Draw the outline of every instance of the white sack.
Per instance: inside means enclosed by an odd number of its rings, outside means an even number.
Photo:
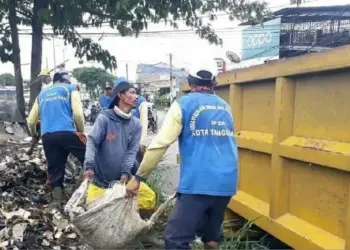
[[[65,207],[65,211],[71,215],[73,220],[73,224],[86,244],[95,249],[122,249],[126,247],[138,243],[134,241],[143,233],[146,233],[164,211],[168,204],[175,196],[175,194],[171,197],[163,204],[157,210],[148,221],[144,221],[140,216],[138,210],[137,197],[129,198],[125,198],[125,186],[118,183],[114,184],[111,188],[107,189],[103,197],[95,201],[93,205],[90,205],[88,211],[84,212],[78,212],[83,210],[81,201],[86,195],[88,182],[86,179],[74,193]],[[84,194],[81,193],[85,190]]]

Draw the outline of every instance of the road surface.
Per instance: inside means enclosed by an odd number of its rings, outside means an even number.
[[[176,142],[170,146],[164,158],[157,168],[154,172],[155,177],[159,183],[165,193],[171,194],[176,187],[178,182],[179,174],[179,168],[176,162],[176,158],[178,151],[178,143]],[[160,129],[165,117],[166,112],[162,111],[158,111],[158,125]],[[86,124],[85,129],[85,133],[89,133],[92,127]],[[155,133],[149,132],[149,137],[150,141],[155,137]]]

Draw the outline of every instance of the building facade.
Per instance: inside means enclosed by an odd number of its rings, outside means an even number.
[[[137,67],[137,80],[136,82],[140,85],[142,94],[147,95],[152,95],[159,96],[168,95],[172,99],[176,97],[176,92],[179,91],[179,86],[182,81],[186,78],[186,72],[183,68],[179,68],[173,67],[170,70],[170,65],[165,63],[160,62],[156,64],[139,64]],[[172,76],[172,81],[170,81],[170,76]]]

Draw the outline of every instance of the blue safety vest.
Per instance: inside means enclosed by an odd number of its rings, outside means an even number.
[[[238,171],[237,167],[238,161],[237,145],[234,135],[234,124],[232,114],[229,105],[223,100],[214,94],[196,93],[190,93],[177,100],[181,108],[182,116],[183,131],[179,137],[179,147],[181,159],[180,170],[180,180],[178,188],[178,193],[220,196],[231,196],[235,194],[236,190]]]
[[[144,102],[146,101],[144,97],[142,96],[138,96],[137,99],[137,103],[136,107],[131,110],[133,115],[138,118],[140,118],[140,105]]]
[[[76,86],[68,84],[56,83],[46,88],[41,91],[38,97],[39,111],[40,117],[41,135],[61,131],[76,131],[73,115],[71,101],[71,93],[76,90]]]

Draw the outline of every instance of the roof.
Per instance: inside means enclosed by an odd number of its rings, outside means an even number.
[[[308,7],[299,7],[285,8],[277,11],[273,13],[275,16],[280,16],[299,15],[311,14],[313,15],[317,14],[318,15],[327,15],[337,13],[348,16],[350,16],[350,5],[339,5],[337,6],[328,6]],[[341,13],[346,12],[343,14]]]
[[[262,20],[263,23],[281,16],[281,23],[291,23],[289,22],[295,23],[312,21],[316,21],[337,20],[350,20],[350,4],[346,5],[329,6],[309,7],[298,7],[286,8],[273,12],[271,16]],[[255,25],[260,23],[257,21],[249,20],[238,25],[240,26]],[[299,18],[295,18],[296,15]]]
[[[168,64],[162,63],[158,63],[156,64],[138,64],[137,69],[137,73],[166,73],[170,74],[170,67]],[[172,73],[176,75],[177,74],[183,75],[183,69],[173,67],[172,69]]]

